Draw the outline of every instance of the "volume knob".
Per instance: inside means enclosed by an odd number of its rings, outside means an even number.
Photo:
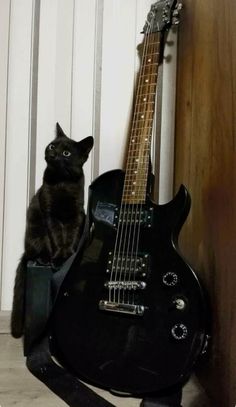
[[[177,340],[182,340],[186,338],[188,334],[188,332],[187,328],[184,324],[180,323],[174,325],[171,330],[172,336]]]
[[[167,286],[174,286],[176,285],[178,281],[178,277],[176,273],[172,272],[168,272],[164,274],[162,278],[163,283]]]

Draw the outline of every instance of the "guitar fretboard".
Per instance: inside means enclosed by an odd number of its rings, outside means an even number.
[[[158,71],[158,67],[160,52],[160,33],[156,32],[151,34],[146,34],[144,39],[142,60],[139,74],[131,131],[128,149],[128,156],[126,164],[126,171],[123,194],[122,203],[144,203],[146,200],[146,196],[149,162],[149,157],[151,145],[151,138],[155,105],[156,91]]]

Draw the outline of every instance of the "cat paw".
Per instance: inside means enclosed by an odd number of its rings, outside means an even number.
[[[50,260],[49,260],[45,258],[39,257],[36,261],[38,265],[46,266],[50,266],[51,264]]]

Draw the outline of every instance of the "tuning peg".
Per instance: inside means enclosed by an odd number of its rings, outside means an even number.
[[[176,10],[177,8],[177,12],[178,11],[182,10],[183,6],[183,5],[180,1],[177,5]]]
[[[175,16],[172,20],[172,24],[174,25],[178,25],[180,23],[180,19],[176,17]]]
[[[170,25],[170,21],[169,18],[165,17],[167,18],[163,18],[163,22],[168,25],[169,23]]]
[[[173,12],[173,15],[174,17],[179,16],[179,12],[176,8]]]

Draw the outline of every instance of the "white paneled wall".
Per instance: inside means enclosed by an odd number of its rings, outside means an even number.
[[[95,140],[95,145],[91,156],[85,166],[86,190],[92,179],[104,171],[122,167],[130,117],[135,79],[139,63],[136,46],[142,41],[141,31],[148,11],[153,1],[144,0],[0,0],[0,194],[0,220],[1,268],[0,272],[1,282],[1,310],[11,310],[13,286],[16,266],[23,250],[26,209],[30,198],[41,184],[42,177],[45,166],[44,157],[45,146],[54,138],[55,124],[58,121],[69,136],[76,140],[93,135]],[[164,202],[171,198],[172,190],[175,84],[176,34],[171,33],[171,41],[167,45],[165,53],[173,55],[169,63],[164,62],[161,154],[160,185],[160,201]]]

